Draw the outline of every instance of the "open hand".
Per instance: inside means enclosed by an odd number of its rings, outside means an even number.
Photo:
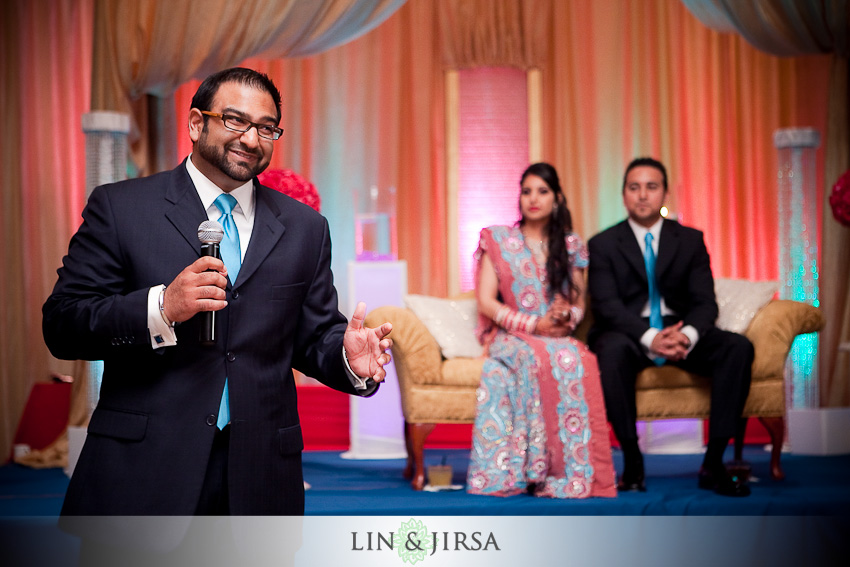
[[[366,310],[365,303],[359,302],[344,334],[343,345],[352,371],[362,378],[371,378],[376,382],[381,382],[387,374],[383,367],[391,361],[391,355],[386,351],[392,347],[392,340],[386,337],[392,330],[392,324],[387,322],[375,329],[364,327],[364,321]]]

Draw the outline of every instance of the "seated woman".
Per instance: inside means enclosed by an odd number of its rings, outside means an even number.
[[[584,243],[572,230],[571,218],[556,170],[546,162],[532,165],[521,175],[519,205],[521,218],[515,226],[494,226],[482,230],[476,257],[478,261],[476,290],[479,314],[479,339],[487,348],[488,357],[484,365],[479,390],[467,491],[476,494],[505,496],[526,492],[539,496],[559,498],[613,497],[617,494],[605,410],[596,358],[584,344],[569,336],[583,317],[587,252]]]

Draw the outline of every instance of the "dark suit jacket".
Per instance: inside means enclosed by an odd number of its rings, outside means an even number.
[[[203,481],[225,378],[229,379],[231,421],[229,475],[231,513],[238,515],[303,514],[304,500],[301,460],[303,446],[292,367],[341,391],[356,394],[343,367],[342,340],[347,321],[339,311],[330,265],[331,246],[327,221],[314,210],[255,181],[255,218],[253,232],[235,285],[227,288],[228,307],[217,313],[217,343],[210,347],[200,345],[198,316],[176,327],[177,346],[153,350],[147,326],[147,298],[149,287],[168,282],[201,255],[196,228],[207,216],[184,164],[171,171],[95,189],[83,214],[84,222],[70,244],[54,291],[43,307],[43,333],[50,352],[62,359],[104,360],[104,372],[99,403],[92,416],[86,441],[67,492],[62,515],[193,515]]]
[[[648,286],[644,261],[637,241],[627,221],[623,221],[588,240],[590,265],[588,286],[594,322],[588,337],[590,344],[605,331],[613,330],[625,333],[637,342],[649,327],[647,320],[640,315],[648,299]],[[687,325],[692,325],[702,336],[714,323],[718,313],[709,258],[701,232],[665,218],[660,234],[656,270],[660,292],[667,306]]]

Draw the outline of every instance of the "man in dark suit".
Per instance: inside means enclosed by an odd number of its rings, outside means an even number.
[[[738,426],[750,386],[753,346],[741,335],[720,330],[714,324],[718,313],[709,258],[701,232],[662,217],[660,212],[667,194],[667,175],[664,165],[651,158],[637,158],[626,169],[622,193],[628,219],[589,239],[589,291],[594,322],[588,337],[589,346],[597,354],[609,420],[623,450],[625,467],[618,483],[619,490],[645,490],[644,469],[636,428],[635,379],[641,370],[653,364],[673,364],[712,379],[708,445],[697,485],[727,496],[747,496],[749,487],[729,475],[723,463],[723,452]]]
[[[366,305],[359,304],[349,324],[341,313],[330,267],[331,247],[327,220],[307,206],[259,184],[255,177],[268,166],[280,130],[280,93],[267,75],[238,67],[215,73],[201,84],[192,102],[188,123],[193,153],[173,171],[96,188],[85,207],[83,224],[72,239],[55,287],[43,308],[43,332],[50,351],[59,358],[105,361],[100,398],[89,425],[88,435],[65,497],[62,517],[102,515],[302,515],[305,509],[301,461],[303,446],[292,367],[334,388],[358,396],[372,395],[386,374],[382,366],[390,361],[389,323],[372,330],[363,326]],[[199,224],[219,219],[236,255],[219,259],[200,255]],[[216,311],[216,341],[210,346],[199,341],[202,314]]]

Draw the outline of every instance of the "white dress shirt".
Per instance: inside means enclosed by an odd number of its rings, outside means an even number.
[[[254,221],[254,194],[253,181],[249,180],[245,184],[229,192],[238,202],[231,212],[239,234],[240,246],[240,255],[243,260],[251,237]],[[148,326],[151,337],[151,344],[154,349],[176,345],[176,335],[172,326],[165,321],[164,316],[159,307],[159,298],[166,285],[158,285],[150,288],[148,298]],[[192,163],[191,154],[186,161],[186,168],[210,220],[217,221],[222,213],[213,202],[224,192],[208,178]]]

